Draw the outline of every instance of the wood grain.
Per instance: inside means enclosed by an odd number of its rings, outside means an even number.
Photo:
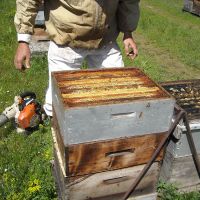
[[[71,177],[66,176],[62,169],[62,164],[60,161],[58,154],[59,154],[58,149],[54,148],[54,174],[55,178],[58,188],[58,194],[62,200],[87,200],[85,199],[112,200],[110,199],[120,200],[128,188],[133,182],[141,171],[145,165],[141,165],[133,167],[104,172],[88,175],[79,176]],[[158,162],[155,162],[150,169],[137,188],[135,192],[129,200],[133,199],[136,200],[155,200],[157,196],[156,191],[156,185],[158,180],[159,168],[160,166]]]
[[[55,137],[61,156],[67,176],[85,175],[99,172],[112,170],[130,167],[147,163],[166,133],[162,133],[150,134],[146,135],[115,139],[95,142],[78,144],[74,145],[64,146],[61,134],[55,117],[53,125],[55,132]],[[163,152],[161,152],[156,161],[162,160],[163,156]]]
[[[78,175],[94,173],[104,171],[124,168],[126,167],[130,167],[147,163],[150,158],[158,145],[161,141],[165,133],[158,134],[154,134],[142,136],[128,138],[124,138],[107,141],[89,143],[74,145],[69,146],[69,158],[68,163],[69,171],[69,175]],[[157,159],[158,160],[162,160],[162,152]]]
[[[66,107],[73,107],[101,105],[116,104],[126,102],[131,102],[138,99],[142,100],[151,99],[170,99],[171,96],[147,76],[139,69],[135,68],[111,68],[109,69],[99,69],[81,70],[60,72],[56,72],[52,73],[53,78],[54,82],[58,87],[61,93],[62,99]]]

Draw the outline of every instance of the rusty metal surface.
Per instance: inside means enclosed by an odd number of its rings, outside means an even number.
[[[171,98],[169,94],[167,93],[149,78],[140,70],[136,68],[111,68],[113,69],[90,70],[72,71],[58,72],[52,73],[56,81],[63,99],[64,105],[67,107],[74,107],[85,106],[100,105],[122,103],[126,103],[138,100],[154,99]]]
[[[185,109],[188,115],[189,119],[199,119],[200,117],[200,79],[196,79],[198,80],[193,80],[179,81],[169,82],[161,83],[161,84],[170,94],[176,98],[177,102],[178,105]]]

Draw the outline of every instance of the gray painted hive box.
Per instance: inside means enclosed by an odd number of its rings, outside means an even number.
[[[57,72],[52,73],[53,105],[63,139],[65,145],[75,144],[126,137],[156,133],[167,132],[170,126],[174,108],[175,101],[173,97],[169,95],[166,91],[155,83],[140,70],[136,68],[112,68],[108,69],[71,71]]]
[[[161,84],[176,100],[177,104],[184,109],[187,113],[189,121],[190,127],[198,154],[200,154],[200,79],[195,79],[197,80],[183,80],[161,83]],[[177,158],[187,156],[191,156],[191,154],[188,143],[186,135],[186,129],[183,123],[184,122],[180,122],[176,129],[174,133],[174,136],[179,140],[175,142],[171,141],[170,142],[167,149],[167,151],[168,151],[172,154],[174,158]]]
[[[185,130],[186,130],[185,126],[184,126],[180,124],[175,131],[174,134],[176,138],[181,138],[177,141],[173,141],[172,139],[166,149],[166,151],[161,169],[160,175],[160,179],[176,184],[176,187],[185,192],[198,191],[200,186],[200,180],[193,160],[187,139]],[[198,120],[191,120],[190,123],[191,132],[194,140],[195,146],[200,160],[200,119]]]
[[[168,144],[167,151],[168,151],[172,154],[174,158],[177,158],[187,156],[191,156],[191,151],[189,147],[188,140],[187,142],[186,129],[185,127],[181,122],[177,127],[174,133],[175,137],[179,139],[178,141],[170,141],[169,146]],[[190,120],[190,127],[193,138],[197,152],[200,156],[200,119],[195,119],[197,120]]]
[[[160,178],[165,181],[168,181],[172,183],[175,183],[178,188],[182,190],[187,192],[196,190],[198,192],[200,185],[200,180],[194,164],[189,146],[186,135],[186,128],[181,121],[174,132],[175,140],[171,140],[167,146],[166,151],[161,169]],[[161,84],[170,94],[176,98],[178,105],[182,107],[187,113],[189,119],[189,123],[194,142],[199,157],[200,159],[200,79],[195,80],[182,80],[171,82],[166,82]]]

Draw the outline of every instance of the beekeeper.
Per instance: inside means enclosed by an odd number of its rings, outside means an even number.
[[[81,67],[83,60],[87,61],[88,67],[98,68],[119,67],[123,67],[124,65],[121,53],[116,41],[117,37],[121,31],[123,34],[123,42],[126,55],[133,59],[137,56],[138,52],[136,44],[132,36],[132,32],[136,29],[139,18],[139,0],[45,0],[42,3],[42,0],[17,0],[16,3],[17,8],[14,21],[18,35],[18,46],[15,57],[14,62],[17,69],[21,70],[24,64],[26,68],[30,68],[30,51],[29,44],[33,30],[35,20],[39,6],[44,3],[45,23],[47,31],[50,37],[50,44],[48,54],[49,80],[49,86],[46,95],[44,108],[48,116],[52,116],[52,102],[51,79],[51,71],[72,70],[77,70]]]

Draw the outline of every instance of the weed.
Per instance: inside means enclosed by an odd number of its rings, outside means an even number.
[[[173,184],[167,183],[160,181],[157,188],[158,193],[158,197],[162,200],[199,200],[200,198],[200,192],[195,192],[187,193],[179,192],[177,187]]]

